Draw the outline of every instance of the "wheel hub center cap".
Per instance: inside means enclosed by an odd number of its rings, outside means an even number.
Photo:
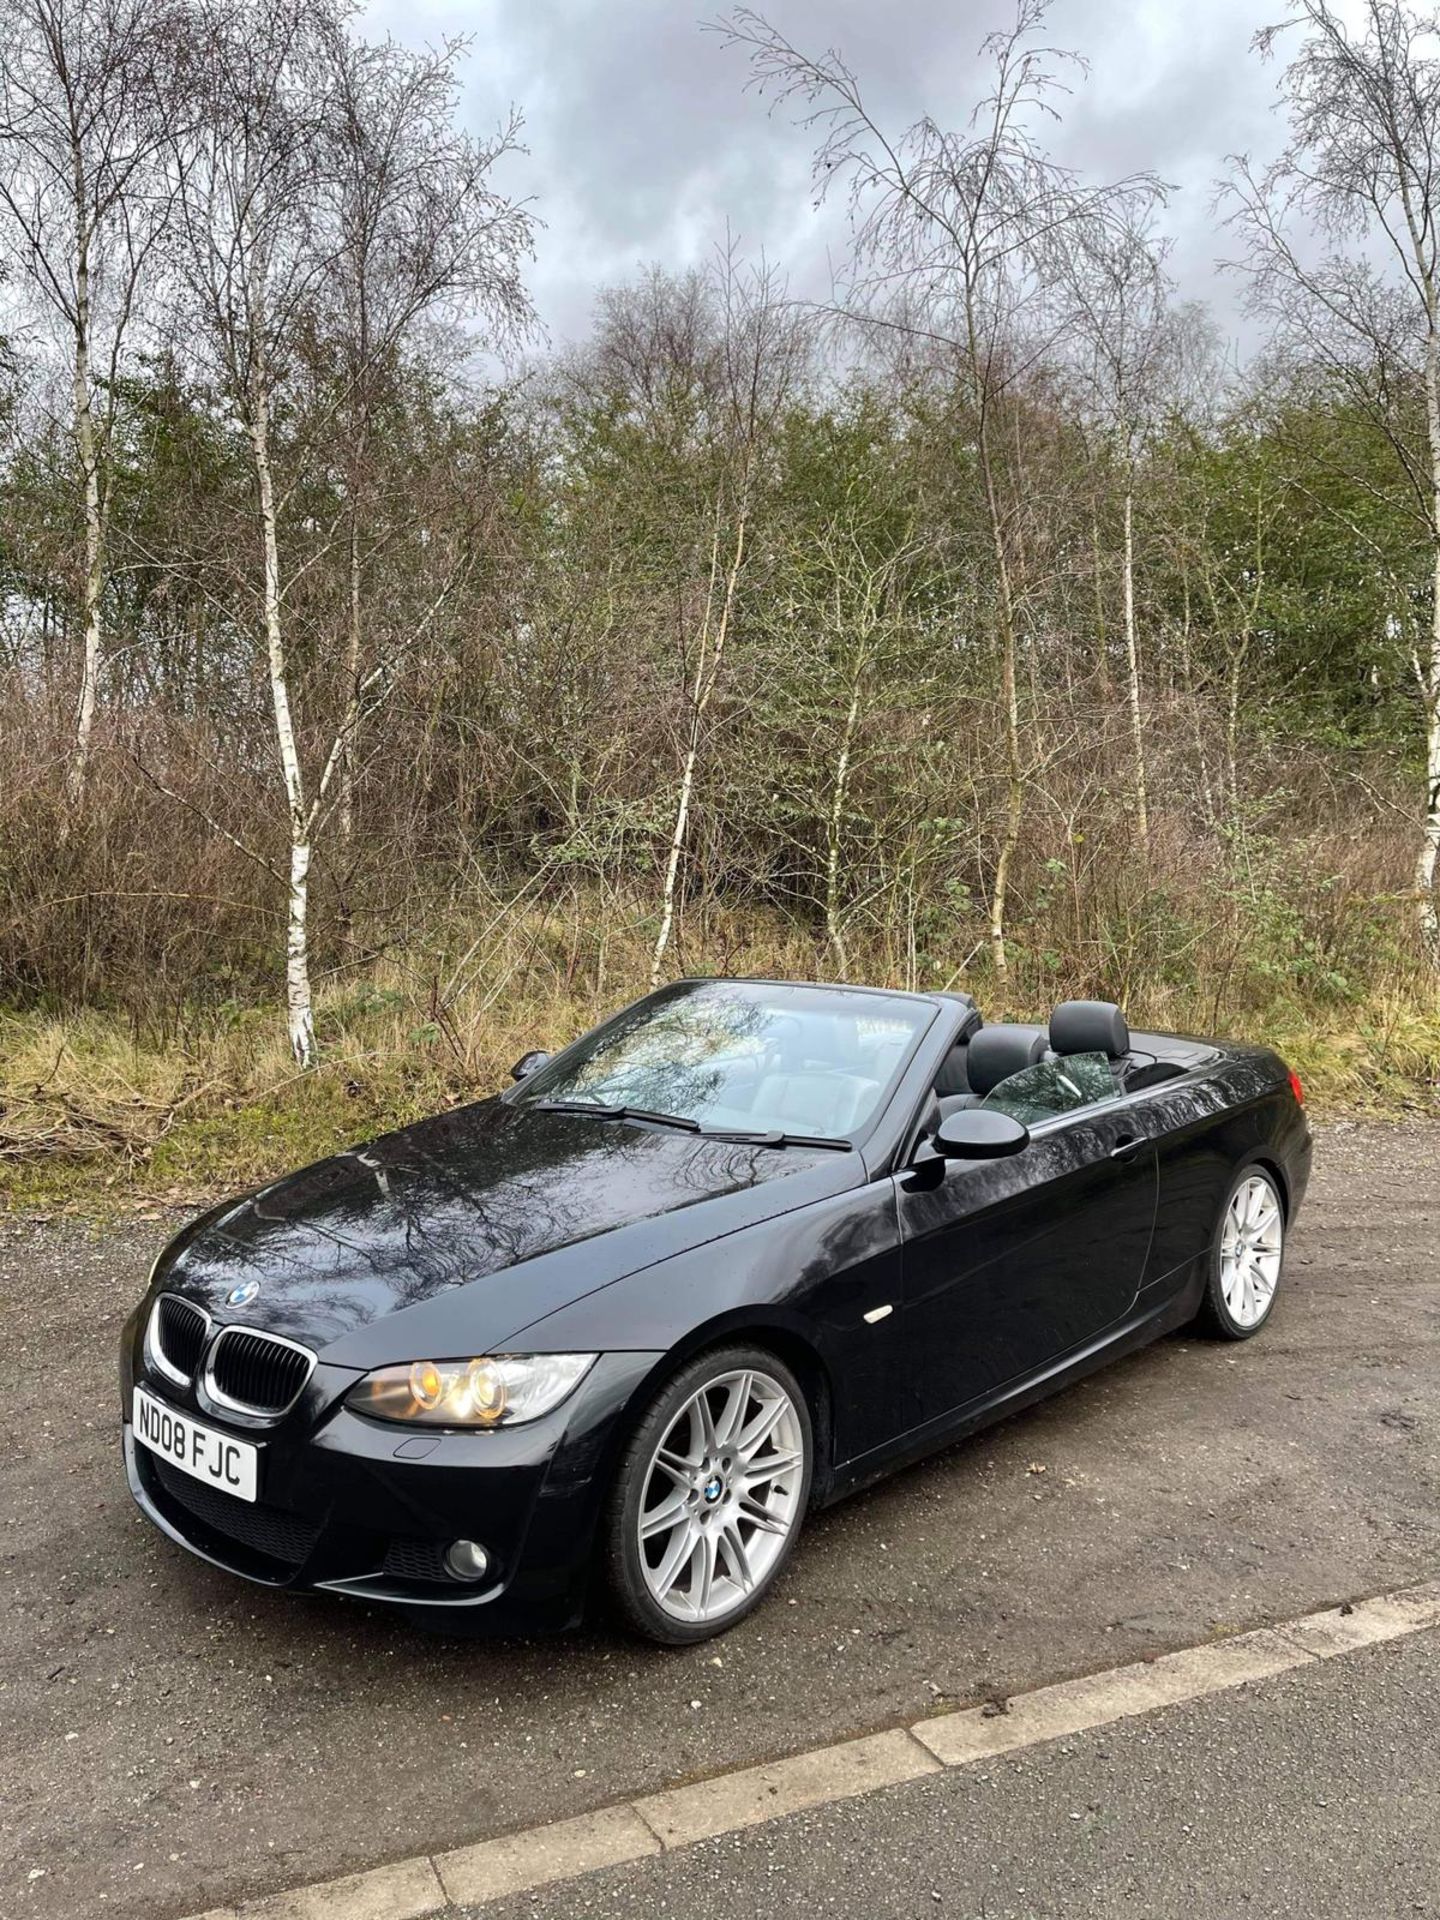
[[[723,1482],[719,1475],[712,1475],[704,1484],[701,1491],[707,1504],[713,1504],[719,1500],[723,1491]]]

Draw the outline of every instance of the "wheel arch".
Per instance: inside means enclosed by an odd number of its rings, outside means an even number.
[[[825,1502],[833,1479],[834,1387],[830,1369],[815,1342],[790,1319],[758,1313],[753,1308],[737,1308],[691,1329],[674,1344],[634,1388],[610,1435],[604,1472],[608,1484],[625,1447],[656,1393],[676,1372],[710,1351],[737,1344],[749,1344],[771,1351],[791,1370],[805,1392],[815,1445],[810,1502],[812,1507]]]
[[[1262,1148],[1254,1151],[1238,1165],[1232,1178],[1232,1185],[1246,1166],[1254,1165],[1259,1167],[1270,1176],[1275,1185],[1281,1204],[1285,1227],[1289,1226],[1292,1209],[1291,1191],[1287,1174],[1282,1162],[1273,1152]]]

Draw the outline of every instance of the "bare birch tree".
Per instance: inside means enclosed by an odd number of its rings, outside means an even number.
[[[720,316],[710,432],[714,473],[706,522],[704,572],[693,639],[687,651],[679,774],[661,888],[660,921],[651,957],[650,985],[659,985],[675,921],[678,888],[702,751],[734,624],[737,588],[745,561],[761,453],[797,383],[804,361],[805,331],[773,273],[763,265],[747,272],[738,266],[733,245],[722,254],[716,270]]]
[[[1440,971],[1440,907],[1435,896],[1440,847],[1440,50],[1440,18],[1396,0],[1364,0],[1356,26],[1327,0],[1298,0],[1284,23],[1256,37],[1261,52],[1270,53],[1288,29],[1302,36],[1281,83],[1290,118],[1289,142],[1273,164],[1257,173],[1243,157],[1236,161],[1230,189],[1233,221],[1244,239],[1254,301],[1309,358],[1317,373],[1362,411],[1390,444],[1411,512],[1429,551],[1429,643],[1415,655],[1425,743],[1424,802],[1414,881],[1422,941],[1432,966]],[[1424,391],[1423,432],[1416,438],[1404,400],[1413,381]]]
[[[837,52],[814,57],[798,50],[756,13],[742,8],[723,25],[726,36],[749,52],[756,87],[802,104],[805,125],[821,133],[813,174],[823,193],[842,180],[848,184],[854,236],[854,280],[846,303],[850,313],[942,343],[954,352],[970,398],[978,474],[991,550],[1005,768],[1004,801],[990,888],[989,943],[994,976],[1002,994],[1008,983],[1005,909],[1025,803],[1025,760],[1019,666],[1023,613],[1023,481],[1007,471],[1001,418],[1010,389],[1055,347],[1071,320],[1067,257],[1087,230],[1131,219],[1159,195],[1150,175],[1092,188],[1044,152],[1033,129],[1037,119],[1055,118],[1062,72],[1079,66],[1078,58],[1041,42],[1049,0],[1018,0],[1013,24],[984,41],[990,87],[961,131],[946,130],[927,115],[892,139],[870,113],[858,77]]]
[[[893,779],[905,744],[896,727],[874,723],[896,684],[914,684],[900,665],[921,618],[911,602],[923,554],[910,526],[869,505],[862,494],[794,545],[779,576],[769,614],[795,662],[774,695],[808,750],[770,777],[792,800],[803,838],[799,852],[814,834],[820,840],[819,902],[837,979],[851,977],[851,925],[871,903],[876,887],[857,884],[864,809],[857,807],[856,788],[883,767]]]
[[[218,386],[245,437],[253,475],[261,609],[277,753],[289,831],[286,967],[287,1029],[296,1063],[307,1068],[315,1055],[308,931],[309,882],[315,809],[307,787],[294,711],[274,442],[276,400],[288,353],[335,244],[322,219],[327,182],[321,164],[332,77],[325,29],[335,21],[311,0],[260,0],[255,6],[228,6],[224,0],[200,0],[193,14],[194,50],[203,106],[194,140],[177,148],[174,161],[185,237],[184,262],[193,311],[209,349]]]
[[[82,651],[66,785],[72,806],[85,792],[103,661],[103,605],[110,563],[109,536],[113,483],[112,447],[118,381],[139,303],[157,273],[153,254],[169,210],[157,154],[178,102],[163,78],[173,59],[175,8],[166,0],[4,0],[0,7],[0,205],[13,259],[37,308],[58,328],[68,365],[69,428],[73,437],[83,546],[77,598]]]
[[[344,661],[345,698],[336,821],[343,842],[353,834],[357,757],[360,746],[360,690],[368,670],[365,627],[369,580],[387,539],[373,455],[375,437],[406,402],[472,356],[479,344],[502,349],[531,327],[534,319],[520,270],[532,244],[532,220],[526,208],[495,188],[496,165],[518,150],[520,120],[514,113],[491,139],[475,140],[455,127],[459,61],[466,43],[453,39],[434,51],[415,55],[393,44],[360,42],[336,20],[327,24],[332,80],[325,131],[326,162],[336,230],[315,307],[322,354],[332,357],[333,416],[328,437],[343,468],[347,586]]]
[[[1077,363],[1082,411],[1090,428],[1118,466],[1122,526],[1120,562],[1127,705],[1133,759],[1135,822],[1142,849],[1150,850],[1150,807],[1136,603],[1135,514],[1140,462],[1148,440],[1159,423],[1172,344],[1163,261],[1166,250],[1144,218],[1095,232],[1092,244],[1078,247],[1072,252],[1077,328]]]
[[[209,345],[216,381],[247,444],[252,472],[267,672],[289,836],[286,966],[287,1027],[295,1060],[308,1068],[315,1050],[309,931],[310,876],[317,831],[337,801],[343,830],[353,818],[357,741],[367,714],[389,691],[398,654],[426,630],[475,555],[456,554],[409,632],[386,628],[387,645],[367,653],[363,626],[371,441],[403,371],[413,392],[446,356],[464,358],[462,343],[441,337],[459,302],[510,329],[529,318],[518,266],[530,242],[529,216],[489,186],[490,169],[515,144],[515,121],[491,144],[476,144],[451,127],[457,45],[421,59],[391,45],[358,47],[347,35],[348,8],[304,0],[263,0],[255,6],[200,0],[195,13],[196,64],[203,76],[205,109],[196,139],[176,151],[191,305]],[[288,618],[291,590],[339,537],[347,550],[341,705],[329,731],[300,727],[295,652]],[[338,467],[342,525],[312,531],[307,555],[286,561],[284,521],[301,484]],[[302,428],[287,416],[288,475],[278,471],[277,414],[295,398],[297,363],[305,352],[331,365]],[[306,737],[328,739],[307,776]]]

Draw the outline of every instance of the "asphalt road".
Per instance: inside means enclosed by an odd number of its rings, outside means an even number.
[[[1440,1629],[1037,1749],[1006,1760],[950,1772],[467,1912],[475,1920],[770,1920],[783,1915],[901,1920],[1197,1920],[1394,1920],[1440,1912]]]
[[[13,1218],[0,1223],[0,1304],[8,1365],[0,1383],[0,1916],[131,1916],[154,1920],[456,1844],[921,1715],[940,1701],[974,1702],[1424,1578],[1440,1571],[1440,1269],[1435,1258],[1440,1126],[1327,1128],[1275,1318],[1261,1339],[1232,1349],[1177,1338],[815,1520],[782,1587],[759,1615],[711,1647],[661,1654],[601,1628],[561,1640],[491,1644],[437,1642],[341,1600],[277,1596],[226,1578],[168,1545],[132,1511],[118,1466],[115,1352],[120,1326],[164,1227],[151,1225],[101,1237]]]

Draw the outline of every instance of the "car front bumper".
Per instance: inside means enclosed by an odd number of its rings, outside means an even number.
[[[574,1394],[549,1417],[489,1433],[401,1428],[353,1413],[342,1402],[357,1375],[317,1368],[316,1391],[282,1421],[266,1429],[229,1423],[144,1368],[137,1315],[125,1332],[121,1363],[123,1454],[129,1488],[138,1506],[161,1531],[193,1554],[231,1573],[270,1587],[328,1590],[405,1609],[426,1623],[457,1631],[540,1632],[574,1625],[584,1611],[595,1530],[606,1492],[622,1413],[662,1356],[654,1353],[603,1354]],[[136,1440],[130,1421],[136,1378],[152,1396],[259,1448],[258,1499],[252,1503],[191,1479]],[[444,1550],[456,1539],[478,1541],[490,1559],[481,1581],[459,1581],[445,1572]]]

